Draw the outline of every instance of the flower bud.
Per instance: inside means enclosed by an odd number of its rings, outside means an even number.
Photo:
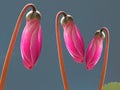
[[[40,16],[38,12],[39,11],[35,12],[30,11],[28,15],[27,13],[26,22],[26,24],[24,29],[22,33],[20,48],[21,52],[22,60],[25,67],[30,70],[31,68],[32,70],[35,65],[37,61],[41,51],[42,45],[42,32],[41,25],[39,19],[40,21]]]
[[[71,56],[74,58],[75,62],[82,63],[84,60],[84,42],[81,34],[77,27],[73,21],[73,20],[72,16],[68,15],[63,17],[61,22],[64,30],[64,39],[66,47]]]
[[[86,61],[85,59],[86,63],[86,69],[89,70],[93,69],[94,67],[98,62],[101,56],[102,51],[103,47],[103,41],[105,37],[105,36],[104,32],[103,32],[99,30],[98,31],[97,30],[93,39],[92,39],[87,49],[86,54]]]

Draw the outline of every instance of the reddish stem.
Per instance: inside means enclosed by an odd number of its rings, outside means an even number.
[[[64,87],[64,90],[70,90],[69,87],[67,79],[64,65],[64,61],[62,51],[61,41],[60,36],[59,23],[59,19],[61,14],[62,15],[66,16],[66,13],[62,11],[61,11],[57,13],[56,18],[56,34],[57,46],[58,52],[59,62],[61,74]]]
[[[34,4],[29,3],[29,4],[26,5],[22,10],[19,16],[15,26],[14,31],[12,35],[12,37],[7,51],[4,63],[1,76],[0,83],[0,90],[4,90],[5,81],[7,74],[9,64],[10,60],[10,58],[11,58],[15,43],[18,33],[21,23],[23,17],[28,8],[32,7],[32,10],[35,11],[36,11],[36,9],[34,5]]]
[[[104,83],[106,72],[108,59],[109,47],[110,36],[109,31],[106,27],[104,27],[100,30],[103,31],[105,31],[106,35],[106,44],[105,49],[104,58],[102,70],[100,82],[98,90],[102,90]]]

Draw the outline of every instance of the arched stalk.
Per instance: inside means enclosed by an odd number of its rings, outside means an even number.
[[[108,59],[109,47],[110,36],[109,31],[106,27],[104,27],[100,30],[103,31],[105,31],[106,35],[106,43],[104,55],[104,58],[102,70],[100,82],[98,90],[102,90],[104,83],[106,72]]]
[[[15,43],[18,33],[22,20],[23,17],[28,8],[30,8],[31,7],[33,11],[36,11],[36,9],[34,5],[35,4],[30,3],[26,5],[25,6],[22,10],[19,16],[15,26],[14,31],[12,35],[12,37],[7,51],[4,63],[1,76],[0,81],[0,90],[4,90],[5,80],[6,78],[9,65],[10,59],[12,55],[13,50]]]
[[[66,75],[65,69],[63,56],[62,51],[61,41],[60,36],[59,23],[59,19],[61,15],[67,16],[66,15],[66,13],[62,11],[61,11],[57,13],[56,18],[56,25],[55,23],[56,27],[56,37],[58,52],[59,62],[61,74],[64,87],[64,90],[69,90],[69,87]]]

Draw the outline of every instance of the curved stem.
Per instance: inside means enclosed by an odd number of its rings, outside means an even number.
[[[61,14],[62,15],[66,16],[66,13],[62,11],[61,11],[57,13],[56,18],[56,36],[57,46],[58,52],[59,62],[61,74],[64,87],[64,90],[69,90],[69,87],[67,79],[64,65],[64,61],[62,51],[61,41],[60,36],[59,23],[59,19]]]
[[[104,27],[100,30],[103,31],[105,31],[106,35],[106,44],[105,49],[104,58],[102,70],[100,82],[98,90],[102,90],[105,78],[107,66],[108,59],[109,47],[110,36],[109,31],[106,27]]]
[[[26,5],[22,10],[20,14],[16,23],[16,25],[14,29],[14,32],[13,32],[11,40],[7,51],[4,63],[1,76],[0,83],[0,90],[4,90],[5,79],[6,79],[8,68],[11,56],[12,56],[12,51],[13,53],[14,46],[18,33],[19,29],[21,24],[22,18],[23,17],[25,13],[28,8],[32,7],[33,11],[36,11],[36,9],[34,5],[34,4],[29,3],[29,4]]]

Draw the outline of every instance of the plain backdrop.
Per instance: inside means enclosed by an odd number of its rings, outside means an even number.
[[[19,32],[10,63],[7,75],[5,87],[5,90],[64,90],[61,78],[61,74],[60,74],[56,43],[55,28],[55,17],[58,11],[62,10],[72,15],[76,24],[80,30],[84,39],[86,49],[93,36],[94,36],[94,32],[104,26],[108,27],[110,31],[111,38],[110,39],[110,44],[109,57],[105,83],[106,84],[109,82],[116,81],[120,81],[120,55],[119,57],[120,49],[120,43],[119,39],[120,33],[120,1],[118,0],[9,0],[11,1],[5,0],[1,0],[0,3],[0,72],[1,72],[4,60],[6,53],[10,40],[16,21],[20,12],[25,5],[30,2],[35,4],[37,8],[41,13],[42,17],[40,21],[42,26],[43,44],[42,50],[37,64],[36,65],[33,70],[30,71],[23,67],[22,60],[20,52],[20,45],[21,35],[26,22],[25,17],[25,15],[23,19]],[[90,71],[86,71],[85,64],[81,64],[75,63],[73,59],[68,52],[65,46],[63,36],[63,29],[60,24],[61,39],[62,41],[63,53],[65,65],[67,76],[70,88],[70,90],[97,90],[99,84],[101,72],[103,61],[103,57],[104,49],[101,57],[100,60],[94,69]],[[104,40],[104,44],[105,46],[105,42]]]

